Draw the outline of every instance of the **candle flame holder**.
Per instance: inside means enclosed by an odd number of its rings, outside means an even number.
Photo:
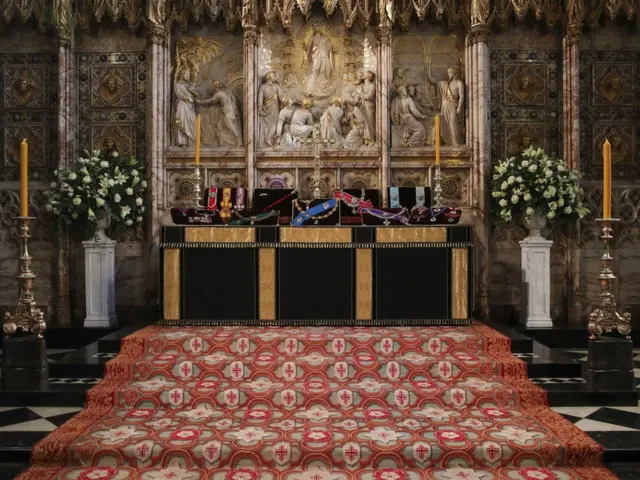
[[[435,179],[434,192],[434,203],[436,208],[442,208],[442,185],[441,187],[442,175],[441,168],[440,164],[436,164],[435,175],[434,181]]]
[[[590,313],[589,318],[588,330],[590,334],[590,339],[594,339],[599,335],[616,331],[628,339],[630,338],[629,334],[631,330],[631,315],[628,313],[618,314],[617,307],[613,287],[614,281],[616,277],[613,273],[612,268],[613,258],[611,254],[611,242],[613,238],[613,224],[620,221],[617,219],[598,219],[596,220],[601,226],[601,238],[604,244],[604,252],[600,259],[602,268],[598,276],[601,288],[600,299],[599,306]]]
[[[33,283],[36,276],[31,269],[32,258],[29,253],[28,246],[28,242],[30,237],[30,231],[29,222],[36,219],[33,217],[28,217],[20,216],[15,218],[19,223],[20,252],[19,263],[19,273],[17,277],[19,285],[19,296],[18,303],[13,312],[5,312],[3,328],[4,337],[8,338],[17,332],[23,332],[37,335],[41,339],[46,328],[46,324],[42,309],[37,308],[33,292]]]

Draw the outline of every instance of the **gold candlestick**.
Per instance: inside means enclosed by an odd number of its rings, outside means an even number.
[[[14,312],[5,312],[4,319],[3,332],[6,339],[18,331],[34,334],[41,338],[46,328],[43,311],[36,306],[33,291],[33,282],[36,276],[31,269],[32,258],[29,253],[28,248],[28,240],[30,236],[29,222],[35,219],[34,217],[21,216],[16,218],[20,224],[19,229],[20,244],[19,273],[17,277],[19,284],[19,295],[18,304],[15,308]]]
[[[202,195],[201,180],[200,165],[196,164],[193,177],[193,187],[195,199],[195,208],[199,209],[203,208],[202,203]]]
[[[604,244],[604,252],[601,258],[602,268],[598,276],[601,287],[600,301],[599,306],[590,313],[589,318],[588,330],[592,340],[598,335],[615,331],[629,339],[629,334],[631,330],[631,316],[628,312],[621,315],[617,312],[615,296],[613,292],[613,285],[615,278],[611,267],[613,260],[610,243],[613,238],[612,233],[613,229],[611,225],[620,219],[606,218],[595,220],[600,223],[602,232],[601,237]]]
[[[434,203],[436,208],[442,208],[442,191],[441,182],[442,178],[441,171],[441,167],[439,163],[435,166],[435,174],[434,181],[435,179],[434,192]]]

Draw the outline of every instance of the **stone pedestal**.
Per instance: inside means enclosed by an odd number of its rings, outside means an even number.
[[[553,242],[540,236],[529,236],[520,242],[521,248],[521,264],[523,272],[523,288],[526,288],[527,307],[526,316],[526,328],[549,328],[553,326],[550,314],[550,250]]]
[[[587,389],[594,391],[634,391],[633,340],[621,338],[602,336],[595,339],[589,340],[587,361],[583,368],[583,375],[587,383]]]
[[[9,338],[4,341],[0,376],[2,391],[42,391],[48,389],[48,366],[46,354],[46,340],[33,335]]]
[[[116,241],[104,238],[98,238],[94,241],[86,241],[82,243],[85,250],[85,272],[86,306],[87,315],[84,323],[84,327],[110,327],[118,323],[115,311],[115,251]]]

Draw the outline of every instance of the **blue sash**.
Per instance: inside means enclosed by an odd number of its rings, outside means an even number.
[[[399,187],[390,187],[390,193],[389,204],[390,208],[401,208],[399,196]]]
[[[290,224],[293,226],[302,226],[304,222],[310,219],[315,216],[320,215],[336,207],[337,200],[333,198],[311,208],[305,211],[300,211]]]

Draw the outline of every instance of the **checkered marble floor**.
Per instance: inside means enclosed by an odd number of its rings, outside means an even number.
[[[637,407],[601,407],[597,406],[587,407],[553,407],[552,409],[573,423],[582,430],[586,432],[640,432],[640,401]]]
[[[49,432],[54,430],[82,410],[82,407],[34,407],[0,407],[0,432]]]

